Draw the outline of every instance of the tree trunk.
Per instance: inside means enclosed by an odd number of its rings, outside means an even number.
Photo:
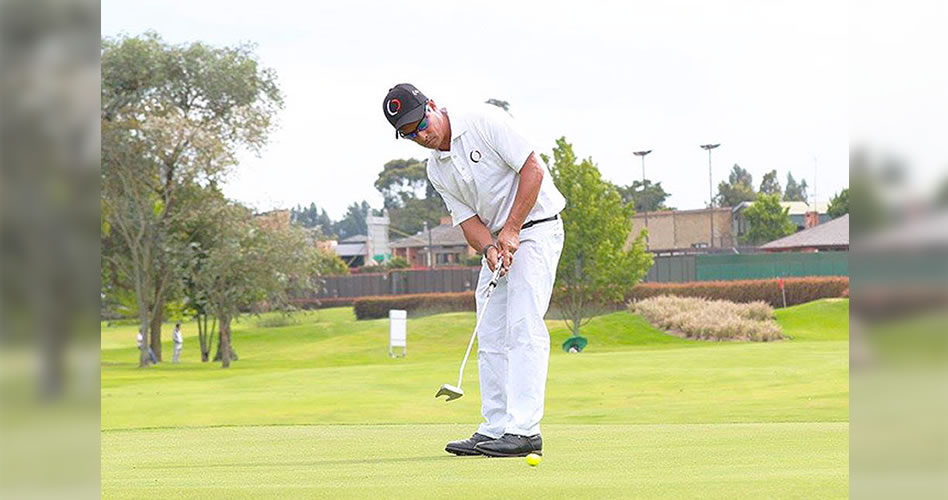
[[[158,298],[157,307],[154,308],[155,313],[151,319],[149,341],[150,344],[157,361],[162,361],[161,329],[163,318],[164,298]]]
[[[195,317],[198,328],[201,359],[202,362],[207,362],[209,357],[210,345],[209,340],[209,332],[207,326],[207,314],[198,313]]]
[[[221,348],[221,354],[222,368],[229,368],[231,359],[230,352],[230,340],[231,336],[230,327],[230,319],[226,317],[222,317],[221,322],[220,339],[219,344]]]

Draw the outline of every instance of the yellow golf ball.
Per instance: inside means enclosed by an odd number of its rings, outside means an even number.
[[[533,453],[530,454],[526,456],[526,460],[527,464],[533,467],[538,466],[541,460],[541,456],[537,454]]]

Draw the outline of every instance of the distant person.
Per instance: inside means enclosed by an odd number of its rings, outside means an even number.
[[[468,111],[439,107],[411,84],[399,84],[389,90],[383,101],[383,114],[400,136],[432,151],[427,162],[427,178],[444,200],[455,226],[460,226],[469,245],[484,256],[476,294],[477,313],[481,313],[488,283],[500,258],[506,276],[494,291],[477,333],[482,423],[470,439],[449,442],[445,450],[456,455],[521,456],[542,451],[540,424],[543,412],[551,340],[543,318],[548,309],[564,239],[563,225],[558,215],[566,205],[535,149],[519,131],[511,116],[499,107],[483,104]]]
[[[143,330],[140,328],[137,335],[137,345],[140,352],[145,342],[145,336]],[[147,348],[147,353],[150,359],[152,364],[157,364],[157,359],[150,345]]]
[[[179,360],[180,354],[183,348],[183,339],[181,331],[181,323],[177,322],[172,333],[172,338],[174,346],[173,361],[174,364],[178,364]]]

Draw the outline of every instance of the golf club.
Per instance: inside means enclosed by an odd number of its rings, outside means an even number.
[[[437,398],[443,395],[447,396],[446,402],[462,397],[464,393],[461,387],[464,369],[474,342],[481,321],[487,309],[487,306],[493,290],[497,285],[502,267],[502,258],[499,257],[497,265],[493,273],[492,278],[487,287],[486,294],[480,315],[477,319],[476,324],[460,368],[458,381],[456,387],[449,384],[443,384],[440,388],[435,397]]]

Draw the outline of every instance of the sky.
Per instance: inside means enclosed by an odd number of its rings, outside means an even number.
[[[714,191],[736,163],[753,173],[756,188],[765,173],[776,168],[783,186],[788,172],[807,181],[821,203],[848,186],[849,114],[848,22],[846,1],[618,2],[502,1],[415,3],[363,1],[331,2],[102,0],[102,36],[137,35],[153,29],[171,44],[198,41],[220,46],[253,42],[261,65],[275,69],[286,103],[269,143],[259,156],[246,152],[225,185],[225,194],[262,211],[314,203],[339,220],[351,203],[364,200],[379,209],[383,198],[373,185],[385,162],[398,158],[426,158],[429,152],[411,142],[397,139],[383,115],[381,101],[392,85],[410,81],[440,106],[461,110],[493,98],[508,101],[515,120],[540,153],[550,154],[556,139],[564,135],[580,158],[591,157],[607,180],[624,186],[642,178],[642,163],[633,151],[653,149],[646,159],[646,176],[672,193],[666,204],[681,209],[704,208],[709,198],[708,155],[699,144],[721,143],[711,154]]]

